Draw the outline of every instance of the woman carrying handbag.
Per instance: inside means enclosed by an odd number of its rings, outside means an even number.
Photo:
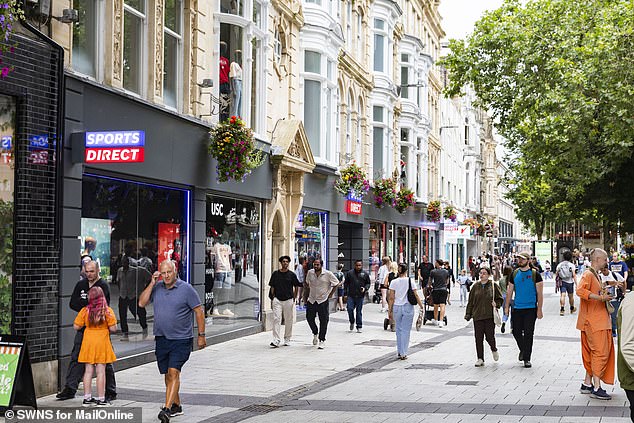
[[[491,280],[491,271],[485,267],[481,267],[479,275],[479,282],[474,284],[471,289],[464,319],[468,321],[473,318],[475,339],[477,356],[476,367],[480,367],[484,365],[484,348],[483,343],[485,336],[487,342],[491,348],[492,354],[494,361],[498,361],[499,355],[496,345],[495,336],[495,325],[501,323],[498,309],[502,306],[502,294],[499,286]],[[498,323],[495,322],[497,313]]]
[[[408,349],[411,329],[413,321],[415,303],[422,309],[423,306],[416,289],[416,284],[408,276],[408,265],[404,263],[398,264],[398,278],[394,279],[390,284],[388,294],[388,309],[389,317],[395,321],[396,331],[398,360],[406,360]]]

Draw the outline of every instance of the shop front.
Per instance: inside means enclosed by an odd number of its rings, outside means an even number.
[[[153,326],[155,313],[151,304],[142,309],[137,304],[139,296],[163,261],[170,260],[175,264],[178,277],[196,289],[206,310],[206,333],[211,343],[261,330],[261,292],[262,220],[264,204],[271,196],[271,174],[269,166],[261,166],[250,175],[248,184],[215,182],[216,164],[205,152],[209,137],[209,125],[190,119],[87,82],[67,76],[66,131],[62,220],[62,265],[60,281],[60,378],[63,382],[74,335],[72,324],[75,313],[67,306],[75,284],[80,278],[80,258],[88,256],[100,264],[100,275],[109,285],[111,305],[119,322],[119,331],[111,337],[118,358],[116,368],[122,369],[154,360]]]

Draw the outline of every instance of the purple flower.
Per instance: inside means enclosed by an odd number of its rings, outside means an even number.
[[[4,78],[8,76],[9,72],[10,71],[8,67],[3,67],[1,73],[1,77]]]

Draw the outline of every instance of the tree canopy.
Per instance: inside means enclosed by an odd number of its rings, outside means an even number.
[[[477,94],[479,105],[492,113],[499,133],[508,141],[508,147],[516,159],[511,163],[511,196],[519,209],[518,216],[527,218],[536,225],[540,217],[552,222],[569,217],[569,213],[594,209],[604,218],[634,223],[620,204],[633,204],[634,190],[623,188],[625,174],[632,176],[634,136],[634,2],[627,0],[533,0],[523,4],[517,0],[508,0],[498,9],[487,13],[476,23],[474,32],[464,40],[449,40],[450,54],[441,61],[451,76],[445,93],[450,96],[460,95],[465,86],[472,86]],[[628,197],[624,202],[614,201],[613,196]],[[541,212],[535,202],[540,200]]]

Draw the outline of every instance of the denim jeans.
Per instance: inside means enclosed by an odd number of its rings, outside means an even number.
[[[349,296],[347,302],[347,309],[349,317],[349,322],[354,325],[355,321],[355,310],[356,312],[356,328],[362,328],[362,312],[364,300],[363,296],[359,298],[354,298]]]
[[[394,305],[393,310],[396,329],[397,349],[397,353],[401,356],[407,355],[410,337],[411,328],[413,323],[414,309],[413,305],[407,303],[403,305]]]
[[[617,331],[617,315],[620,305],[620,301],[618,300],[612,300],[611,303],[614,307],[614,311],[615,312],[611,313],[612,335],[616,337]]]
[[[232,101],[230,115],[233,116],[241,116],[242,92],[242,80],[234,78],[231,79],[232,87]]]
[[[460,301],[461,305],[465,305],[468,301],[468,293],[466,284],[464,285],[460,285]]]

